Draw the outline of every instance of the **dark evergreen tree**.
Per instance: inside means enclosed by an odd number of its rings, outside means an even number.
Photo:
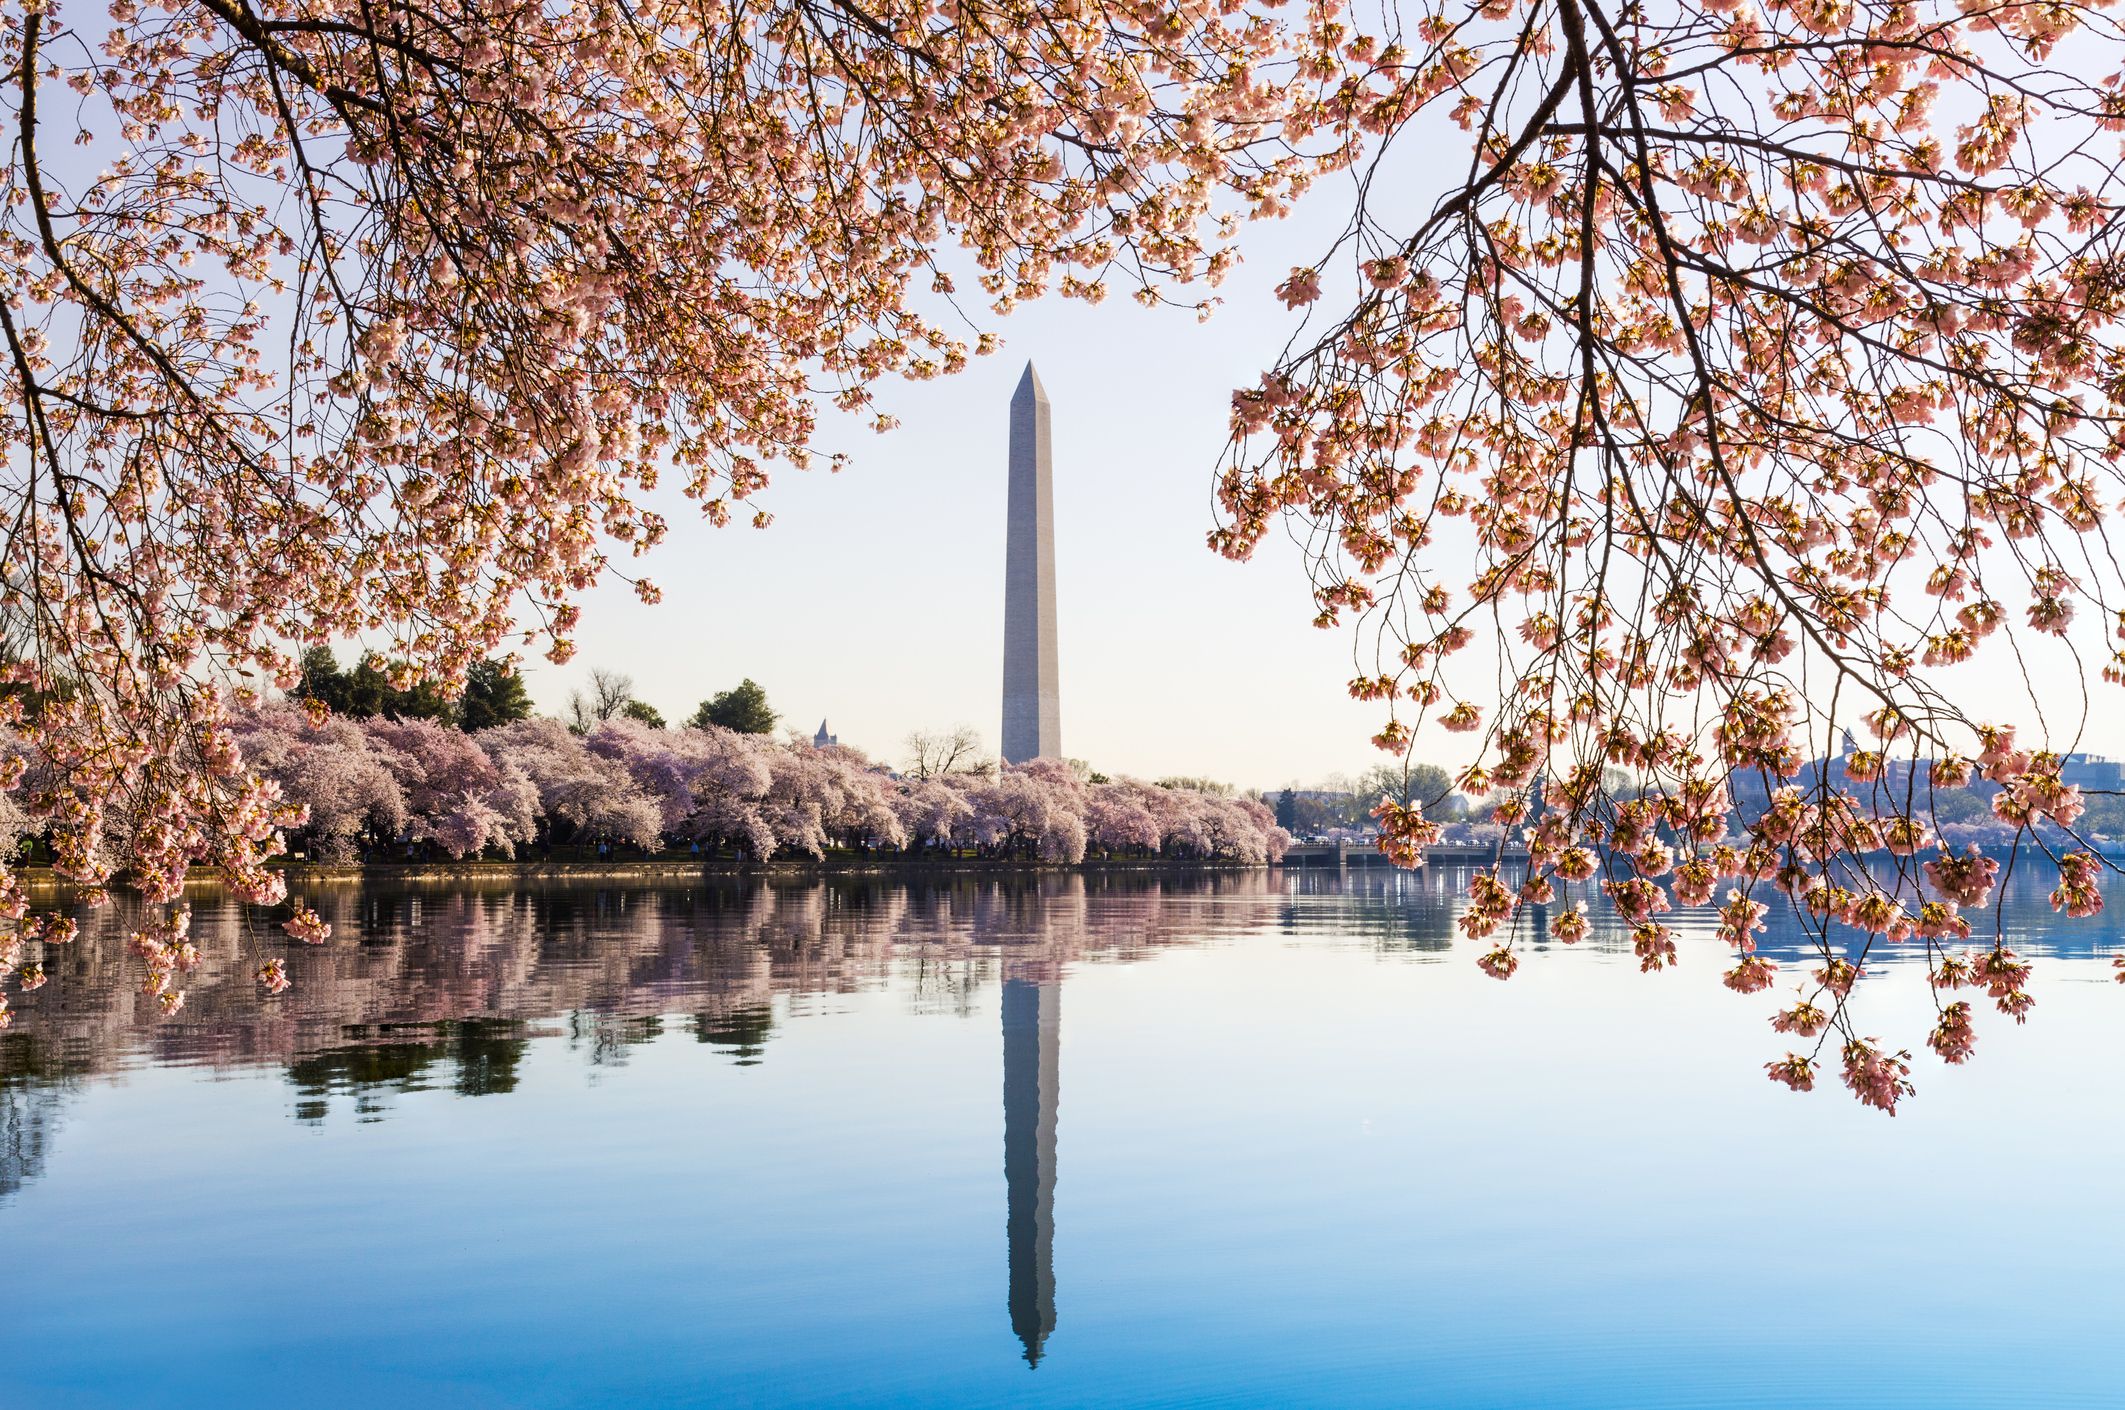
[[[406,691],[392,686],[383,659],[372,652],[365,654],[351,670],[342,670],[331,647],[319,645],[306,649],[301,659],[301,681],[296,690],[297,697],[317,700],[341,717],[368,718],[380,715],[395,719],[422,718],[455,723],[457,706],[434,685],[424,682]]]
[[[748,677],[736,687],[722,692],[702,703],[688,722],[693,728],[714,725],[741,733],[771,734],[779,717],[769,706],[764,689]]]
[[[529,718],[534,710],[521,673],[506,670],[500,661],[490,658],[475,663],[468,672],[465,691],[459,702],[457,716],[458,726],[467,731],[477,731]]]
[[[300,661],[301,680],[295,692],[297,698],[317,701],[336,714],[347,715],[347,677],[341,670],[331,647],[315,644],[304,651]]]

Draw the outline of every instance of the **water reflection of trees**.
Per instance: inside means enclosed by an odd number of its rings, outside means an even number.
[[[714,1046],[722,1050],[741,1066],[758,1065],[774,1023],[772,1008],[762,1005],[723,1014],[704,1013],[692,1015],[691,1030],[697,1042]]]
[[[416,1092],[444,1087],[466,1097],[513,1092],[529,1039],[527,1026],[519,1020],[470,1017],[428,1025],[348,1025],[345,1044],[288,1058],[285,1071],[298,1096],[294,1112],[299,1121],[316,1122],[325,1119],[334,1093],[352,1093],[358,1119],[376,1119],[385,1108],[385,1091]]]
[[[1454,921],[1463,908],[1473,867],[1436,865],[1412,873],[1386,867],[1290,874],[1278,924],[1287,934],[1364,941],[1385,954],[1438,955],[1455,947]],[[1995,895],[2001,927],[2016,952],[2034,958],[2106,957],[2119,949],[2117,931],[2099,920],[2072,919],[2053,909],[2048,900],[2051,885],[2027,859],[2004,878]],[[1533,951],[1563,946],[1548,937],[1548,924],[1566,905],[1585,902],[1593,928],[1581,949],[1629,956],[1631,936],[1594,885],[1560,886],[1556,903],[1525,906],[1515,920]],[[1758,951],[1781,964],[1819,964],[1817,940],[1783,898],[1765,888],[1759,894],[1772,905]],[[1923,942],[1891,943],[1842,925],[1831,926],[1828,939],[1841,953],[1875,968],[1925,960]],[[1717,937],[1717,906],[1678,907],[1662,916],[1686,948],[1692,940],[1724,963],[1729,947]],[[2125,881],[2111,879],[2109,904],[2125,904]],[[1893,890],[1894,875],[1885,866],[1880,879]]]
[[[637,886],[556,881],[313,887],[304,898],[334,925],[334,940],[320,949],[293,946],[210,891],[195,896],[193,933],[205,960],[185,981],[186,1004],[177,1018],[162,1018],[124,947],[132,917],[118,906],[84,916],[84,938],[47,956],[48,986],[21,999],[16,1028],[0,1046],[9,1138],[40,1150],[49,1114],[28,1115],[24,1097],[143,1056],[154,1063],[283,1067],[302,1121],[326,1120],[337,1098],[350,1098],[355,1119],[377,1120],[396,1094],[442,1089],[473,1097],[511,1091],[531,1040],[554,1035],[594,1067],[624,1064],[631,1050],[670,1031],[683,1032],[739,1066],[762,1061],[789,1000],[875,990],[892,977],[918,1012],[966,1013],[1001,979],[1049,980],[1075,960],[1132,960],[1169,945],[1271,925],[1283,895],[1280,881],[1257,871],[1181,876],[1071,874],[970,877],[907,884],[882,877]],[[262,999],[250,975],[262,952],[285,956],[295,988],[279,999]]]
[[[1279,908],[1278,928],[1289,937],[1363,942],[1382,952],[1414,955],[1443,953],[1451,947],[1454,922],[1466,893],[1469,868],[1434,866],[1415,871],[1386,867],[1287,872],[1286,893]]]
[[[77,1043],[56,1042],[46,1036],[26,1031],[0,1032],[0,1201],[41,1175],[62,1111],[81,1077],[94,1068],[87,1048]]]
[[[57,1128],[63,1094],[59,1089],[10,1083],[0,1087],[0,1199],[6,1198],[42,1174],[50,1141]]]
[[[2025,854],[1997,887],[1991,906],[1968,916],[1980,934],[1989,934],[1995,919],[2012,950],[2027,958],[2094,958],[2114,954],[2119,943],[2115,928],[2102,920],[2069,918],[2052,907],[2047,897],[2054,882],[2042,879],[2040,861]],[[1893,942],[1840,923],[1829,924],[1826,935],[1818,935],[1816,922],[1804,920],[1784,898],[1766,887],[1757,896],[1771,905],[1764,932],[1757,937],[1757,951],[1780,964],[1811,967],[1822,962],[1821,939],[1826,939],[1832,950],[1873,970],[1926,961],[1927,949],[1924,940]],[[1717,936],[1717,906],[1679,907],[1661,917],[1685,947],[1694,941],[1704,953],[1726,957],[1729,948]],[[1589,942],[1598,948],[1629,952],[1629,935],[1613,912],[1597,897],[1588,903],[1594,926]],[[1884,889],[1898,894],[1900,880],[1886,864],[1875,872]],[[2113,877],[2105,886],[2111,906],[2125,903],[2125,888]],[[1915,899],[1918,888],[1907,878],[1901,878],[1901,894]],[[1588,888],[1569,888],[1570,899],[1579,899]]]
[[[119,905],[85,915],[81,941],[47,950],[48,985],[20,998],[15,1030],[0,1035],[0,1197],[37,1174],[73,1087],[125,1061],[284,1068],[299,1120],[323,1121],[344,1098],[357,1119],[377,1119],[396,1094],[441,1089],[476,1097],[513,1091],[530,1042],[552,1035],[595,1068],[625,1063],[631,1050],[668,1032],[682,1033],[736,1066],[768,1060],[777,1026],[791,1003],[893,985],[914,1012],[966,1015],[1002,980],[1051,983],[1075,960],[1131,960],[1203,938],[1270,933],[1426,957],[1448,951],[1468,880],[1465,867],[1419,871],[974,876],[906,883],[881,877],[625,886],[550,880],[315,886],[304,897],[334,924],[334,940],[320,949],[294,946],[208,890],[196,895],[193,933],[206,959],[186,980],[187,1005],[176,1019],[162,1019],[123,944],[131,919]],[[2000,888],[2002,914],[2017,949],[2034,956],[2107,954],[2118,942],[2108,927],[2058,918],[2026,867]],[[1761,948],[1781,962],[1813,958],[1796,921],[1776,909]],[[296,988],[278,999],[262,999],[250,975],[263,952],[286,957]],[[1723,953],[1709,907],[1668,917],[1682,937]],[[1628,949],[1597,898],[1589,950]],[[1876,945],[1869,968],[1895,964],[1898,947]],[[1540,928],[1555,907],[1528,907],[1521,922]]]

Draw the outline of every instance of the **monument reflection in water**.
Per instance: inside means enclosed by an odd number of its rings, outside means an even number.
[[[2116,929],[2058,919],[2025,867],[2002,890],[2016,950],[2043,963],[2043,1017],[2002,1042],[2003,1056],[1927,1083],[1924,1103],[1897,1122],[1748,1078],[1763,1039],[1705,964],[1656,982],[1638,974],[1628,931],[1596,903],[1596,934],[1568,954],[1531,935],[1532,983],[1501,989],[1450,948],[1467,874],[1122,874],[696,881],[660,886],[523,882],[304,887],[336,929],[325,947],[293,947],[207,890],[192,898],[202,955],[182,1014],[163,1020],[126,951],[126,904],[91,913],[0,1039],[0,1307],[18,1354],[0,1374],[0,1404],[200,1410],[304,1406],[457,1410],[469,1385],[498,1405],[1410,1404],[1447,1409],[1753,1404],[1800,1373],[1823,1410],[2010,1409],[2117,1402],[2124,1224],[2111,1178],[2125,1158],[2125,1100],[2101,1082],[2031,1082],[2031,1073],[2111,1072],[2125,1057],[2110,963]],[[1931,1002],[1919,947],[1867,956],[1869,1011],[1910,1020]],[[1820,1336],[1824,1254],[1849,1284],[1872,1288],[1864,1337]],[[1072,985],[1072,1177],[1058,1208],[1061,985]],[[2011,1238],[1966,1237],[1990,1190],[2041,1190],[2011,1210]],[[1675,914],[1696,959],[1724,960],[1709,910]],[[251,977],[262,950],[287,956],[296,987],[269,1002]],[[1814,1191],[1828,1168],[1862,1201],[1826,1220]],[[1797,928],[1775,918],[1763,950],[1805,964]],[[1971,1357],[1972,1317],[2011,1355]],[[1737,1213],[1735,1170],[1765,1198]]]
[[[1000,985],[1008,1320],[1029,1366],[1039,1366],[1057,1321],[1054,1258],[1060,991],[1066,968],[1077,961],[1133,961],[1228,930],[1286,922],[1293,897],[1282,882],[1259,873],[1116,875],[960,878],[910,885],[869,879],[635,887],[557,882],[312,887],[307,897],[336,927],[331,946],[286,950],[294,991],[269,1003],[256,996],[253,925],[217,891],[193,896],[194,933],[205,955],[180,1016],[164,1019],[141,993],[124,941],[133,919],[125,903],[82,913],[83,939],[51,957],[52,984],[22,998],[16,1030],[0,1035],[0,1201],[41,1176],[74,1095],[135,1065],[281,1070],[296,1094],[290,1114],[302,1125],[389,1120],[395,1096],[445,1088],[466,1099],[510,1097],[534,1044],[563,1041],[594,1067],[617,1065],[678,1023],[741,1067],[758,1065],[778,1026],[778,1001],[885,987],[900,965],[926,974],[920,1002],[959,1009],[984,983]]]
[[[1002,987],[1004,1122],[1004,1165],[1007,1190],[1008,1306],[1012,1328],[1022,1343],[1028,1365],[1038,1366],[1046,1339],[1055,1328],[1054,1213],[1058,1095],[1060,983],[1007,978]]]

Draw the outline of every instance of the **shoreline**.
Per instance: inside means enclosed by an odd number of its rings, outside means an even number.
[[[635,860],[479,860],[347,863],[284,862],[273,865],[292,885],[372,884],[381,881],[557,880],[649,881],[753,879],[777,880],[813,877],[881,876],[1052,875],[1126,873],[1197,874],[1269,871],[1281,864],[1189,859],[1091,859],[1075,863],[979,858],[917,859],[831,856],[824,859],[776,859],[763,864],[686,858],[651,858]],[[48,865],[17,869],[25,887],[47,891],[80,890],[82,884],[56,876]],[[184,883],[187,890],[223,887],[225,883],[214,873],[195,870]],[[111,890],[130,890],[120,878],[109,883]]]
[[[454,880],[496,878],[619,880],[634,879],[786,878],[816,876],[878,876],[1005,873],[1060,874],[1131,871],[1187,873],[1261,871],[1276,864],[1170,859],[1089,860],[1073,863],[967,858],[932,860],[830,856],[826,859],[774,860],[764,863],[683,859],[647,859],[635,861],[543,860],[333,864],[290,863],[281,869],[291,882],[365,882],[383,879],[418,880]]]
[[[865,876],[891,877],[1011,875],[1198,874],[1286,871],[1393,871],[1393,865],[1373,849],[1347,844],[1338,860],[1333,847],[1300,845],[1281,861],[1257,863],[1222,860],[1151,858],[1089,859],[1074,863],[969,857],[931,858],[842,855],[773,859],[765,863],[671,857],[624,860],[540,859],[335,863],[282,861],[271,864],[293,884],[319,885],[487,880],[671,881]],[[41,892],[82,891],[83,884],[57,876],[48,865],[18,867],[15,873],[26,889]],[[1495,857],[1490,847],[1428,849],[1427,864],[1446,868],[1488,865]],[[186,890],[219,888],[225,884],[214,873],[196,869],[185,881]],[[1980,845],[1981,853],[2009,863],[2032,846]],[[2098,851],[2105,862],[2125,866],[2125,847]],[[1527,859],[1524,850],[1512,848],[1501,858],[1508,863]],[[131,890],[121,877],[107,884],[115,891]]]

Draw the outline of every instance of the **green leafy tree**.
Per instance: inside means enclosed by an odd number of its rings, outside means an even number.
[[[475,663],[468,672],[465,690],[458,703],[457,722],[460,728],[469,731],[483,730],[529,718],[534,709],[521,674],[507,668],[503,662],[489,658]]]
[[[619,715],[642,723],[653,729],[665,729],[666,720],[656,708],[638,699],[630,698],[619,710]]]
[[[1277,824],[1289,831],[1298,831],[1298,801],[1295,791],[1287,786],[1278,796],[1275,805],[1275,813]]]
[[[1992,793],[1973,789],[1943,789],[1934,791],[1931,797],[1931,818],[1937,824],[1970,823],[1985,821],[1994,817],[1991,804]],[[2093,830],[2108,830],[2102,825],[2110,820],[2098,811],[2097,803],[2108,802],[2114,804],[2119,800],[2093,800],[2087,809],[2091,820],[2087,826]]]
[[[2086,811],[2080,822],[2080,831],[2086,835],[2100,835],[2114,838],[2125,833],[2125,799],[2115,796],[2093,795],[2087,798]],[[1936,801],[1963,790],[1943,790],[1935,795]]]
[[[770,734],[780,716],[770,708],[764,689],[747,677],[737,686],[702,702],[687,724],[693,727],[716,726],[746,734]]]

